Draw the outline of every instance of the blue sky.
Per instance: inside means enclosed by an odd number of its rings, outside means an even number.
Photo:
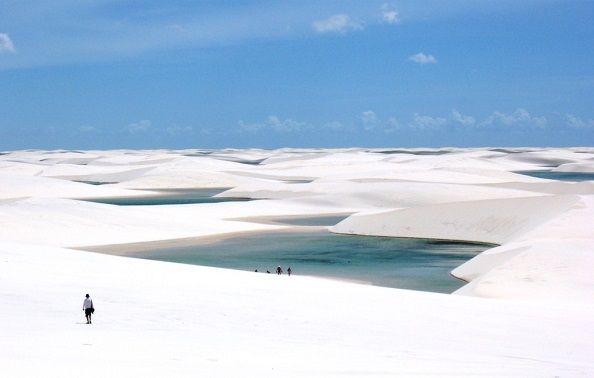
[[[0,150],[39,148],[48,149],[286,147],[593,146],[594,133],[594,1],[533,0],[403,1],[172,1],[60,0],[44,1],[0,0]]]

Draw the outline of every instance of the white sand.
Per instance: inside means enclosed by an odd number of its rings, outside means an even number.
[[[594,274],[594,183],[564,183],[518,175],[514,171],[547,169],[554,164],[561,171],[590,172],[594,149],[450,149],[439,151],[402,150],[387,154],[385,150],[281,150],[91,151],[19,151],[0,156],[0,358],[3,376],[220,376],[358,376],[381,375],[591,376],[594,371]],[[499,244],[455,269],[453,274],[471,283],[451,295],[407,291],[295,276],[288,277],[116,257],[73,250],[64,247],[146,242],[210,236],[238,232],[283,229],[287,227],[246,221],[254,218],[330,214],[356,213],[332,229],[337,232],[377,235],[467,240]],[[164,206],[116,206],[84,202],[76,199],[150,194],[136,189],[231,187],[220,196],[246,196],[265,199],[256,201]],[[93,325],[86,326],[80,307],[85,292],[91,292],[97,307]],[[105,181],[110,185],[89,185],[71,181]],[[310,183],[287,182],[308,179]]]

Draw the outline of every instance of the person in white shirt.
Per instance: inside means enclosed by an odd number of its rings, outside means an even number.
[[[86,318],[87,322],[86,324],[91,324],[91,316],[94,311],[93,302],[89,295],[90,294],[86,294],[85,299],[83,303],[83,310],[85,313]]]

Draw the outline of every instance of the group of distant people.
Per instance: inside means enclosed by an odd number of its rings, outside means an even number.
[[[280,265],[276,269],[276,270],[277,275],[281,275],[283,274],[283,270]],[[287,274],[290,276],[292,272],[292,271],[291,267],[288,267],[287,270]]]
[[[92,300],[89,294],[86,294],[83,303],[83,310],[85,314],[86,324],[92,324],[92,315],[94,312],[94,305]],[[283,270],[281,266],[277,266],[276,271],[277,275],[283,275]],[[289,266],[286,271],[289,277],[292,273],[292,268]],[[266,273],[272,273],[268,270],[266,270]],[[257,268],[254,272],[258,272]]]
[[[281,266],[277,266],[276,271],[277,275],[281,275],[283,274],[283,270]],[[291,267],[288,267],[286,271],[289,276],[292,274],[292,270]],[[266,270],[266,273],[270,274],[271,272],[268,270]],[[255,269],[255,272],[258,272],[258,269]]]

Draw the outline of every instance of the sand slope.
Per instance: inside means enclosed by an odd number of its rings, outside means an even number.
[[[130,259],[31,245],[0,243],[2,283],[0,290],[3,311],[1,324],[3,372],[9,376],[74,376],[86,369],[85,376],[217,376],[232,377],[255,376],[310,376],[437,375],[458,376],[478,373],[489,376],[587,376],[594,368],[591,358],[594,336],[591,321],[594,311],[593,307],[550,304],[545,308],[519,302],[498,301],[382,288],[306,278],[270,275]],[[84,291],[91,291],[97,309],[92,326],[84,324],[81,308]]]
[[[467,149],[353,149],[333,150],[283,149],[279,150],[17,151],[0,154],[0,360],[4,377],[47,376],[224,376],[430,376],[591,376],[594,371],[594,332],[591,324],[594,313],[594,231],[594,182],[575,183],[535,178],[516,173],[523,170],[591,171],[594,149],[531,149],[513,148]],[[270,217],[336,214],[354,214],[331,229],[339,233],[464,240],[497,244],[451,272],[469,283],[452,295],[407,291],[295,276],[289,277],[133,259],[72,250],[63,247],[149,242],[287,228],[259,222]],[[258,201],[156,206],[118,206],[86,202],[81,199],[148,195],[161,188],[230,188],[219,196],[247,196]],[[93,326],[83,325],[82,300],[85,292],[91,292],[97,308]],[[109,184],[92,186],[75,180]]]

